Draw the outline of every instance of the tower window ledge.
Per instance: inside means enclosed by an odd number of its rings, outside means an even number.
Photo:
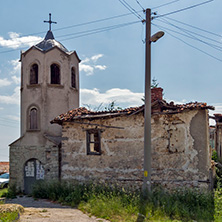
[[[37,88],[41,86],[41,84],[27,84],[27,88]]]
[[[27,129],[27,132],[40,132],[42,130],[38,129]]]
[[[74,91],[78,91],[78,89],[73,87],[69,87]]]
[[[49,84],[48,82],[47,86],[49,87],[58,88],[64,88],[64,86],[60,84]]]

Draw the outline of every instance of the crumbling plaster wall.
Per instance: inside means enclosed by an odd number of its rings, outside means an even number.
[[[121,127],[125,129],[98,127],[104,130],[101,135],[101,144],[102,154],[98,156],[86,154],[86,130],[93,128],[96,126],[77,123],[64,123],[62,132],[63,136],[62,151],[62,179],[88,180],[95,179],[125,181],[142,181],[143,175],[143,145],[144,122],[143,113],[134,115],[105,119],[98,119],[89,122],[94,124]],[[206,182],[209,177],[210,160],[209,158],[208,135],[207,124],[208,126],[207,111],[203,110],[199,111],[195,110],[191,110],[176,114],[152,114],[152,180],[157,183],[160,183],[167,186],[171,184],[176,185],[203,186],[207,186]],[[85,124],[90,121],[82,120]]]

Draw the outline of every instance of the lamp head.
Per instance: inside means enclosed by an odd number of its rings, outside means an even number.
[[[164,32],[162,31],[160,31],[156,33],[152,36],[151,35],[150,42],[155,42],[159,39],[164,35]]]

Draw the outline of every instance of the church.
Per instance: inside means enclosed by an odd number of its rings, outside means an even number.
[[[129,108],[121,110],[103,111],[94,112],[79,106],[79,67],[80,59],[75,51],[68,51],[60,42],[56,41],[51,30],[51,16],[49,21],[50,27],[43,41],[33,46],[26,51],[21,52],[21,137],[10,144],[10,184],[16,184],[18,190],[30,193],[33,184],[39,180],[63,179],[83,182],[91,180],[101,180],[107,182],[115,182],[123,184],[141,184],[143,179],[144,110],[144,106]],[[152,181],[167,187],[183,186],[209,188],[213,186],[212,174],[213,170],[211,162],[211,151],[209,145],[209,128],[208,109],[215,109],[205,103],[193,103],[177,105],[163,101],[161,88],[154,88],[151,95],[152,99]]]
[[[51,17],[50,19],[50,28],[45,37],[44,40],[28,49],[27,51],[21,52],[20,60],[21,64],[21,117],[20,138],[10,144],[10,179],[12,184],[16,183],[18,187],[28,193],[32,183],[39,179],[49,179],[59,178],[59,166],[58,162],[60,157],[61,139],[61,126],[55,125],[51,125],[50,122],[54,117],[68,110],[79,107],[79,65],[80,59],[75,51],[68,51],[60,42],[56,41],[51,30]]]

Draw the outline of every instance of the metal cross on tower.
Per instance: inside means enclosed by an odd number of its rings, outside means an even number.
[[[51,25],[52,23],[57,24],[57,22],[52,21],[51,18],[51,13],[49,13],[49,21],[44,21],[45,23],[49,23],[49,31],[51,31]]]

